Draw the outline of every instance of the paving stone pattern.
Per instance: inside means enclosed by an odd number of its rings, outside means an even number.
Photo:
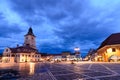
[[[74,64],[62,63],[50,63],[46,62],[48,63],[35,63],[34,69],[28,66],[30,66],[31,65],[27,64],[24,65],[28,65],[24,67],[23,65],[22,70],[19,66],[21,65],[16,66],[18,65],[16,65],[8,68],[11,69],[14,69],[19,71],[20,76],[21,77],[15,80],[120,80],[120,63],[88,63],[90,62],[86,63],[78,63]],[[0,67],[0,70],[5,69],[5,67],[4,68]],[[35,73],[31,74],[29,73],[32,73],[32,71]],[[8,67],[8,66],[6,67],[7,69]]]

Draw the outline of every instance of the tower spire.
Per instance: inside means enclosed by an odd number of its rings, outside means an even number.
[[[30,27],[27,34],[24,36],[30,35],[34,36],[35,38],[35,36],[31,27]]]

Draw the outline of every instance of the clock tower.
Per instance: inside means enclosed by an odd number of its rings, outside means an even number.
[[[32,28],[30,27],[27,34],[25,35],[24,46],[28,46],[32,48],[36,49],[36,43],[35,39],[36,37],[33,32]]]

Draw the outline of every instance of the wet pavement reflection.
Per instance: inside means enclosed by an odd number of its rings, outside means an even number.
[[[12,63],[14,64],[6,63],[2,63],[0,66],[0,70],[5,69],[11,69],[19,71],[19,72],[22,77],[26,76],[24,77],[34,75],[36,73],[41,73],[47,71],[45,70],[47,66],[45,64],[37,63]]]
[[[19,72],[19,76],[15,79],[15,77],[14,80],[96,80],[96,79],[103,80],[107,80],[112,77],[112,79],[119,80],[120,74],[119,76],[120,71],[118,66],[120,66],[119,62],[118,64],[106,64],[106,63],[104,64],[100,63],[102,64],[97,63],[95,64],[91,63],[83,64],[72,64],[56,63],[47,63],[49,62],[45,63],[39,62],[40,63],[35,63],[29,62],[31,63],[12,63],[14,64],[7,63],[1,64],[0,62],[0,70],[8,69],[11,70],[16,70],[12,72],[18,71]],[[9,79],[9,80],[13,80],[13,79]],[[9,75],[11,75],[10,73]]]

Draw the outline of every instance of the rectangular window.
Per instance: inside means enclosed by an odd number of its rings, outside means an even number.
[[[112,48],[112,52],[116,52],[116,49],[114,48]]]

